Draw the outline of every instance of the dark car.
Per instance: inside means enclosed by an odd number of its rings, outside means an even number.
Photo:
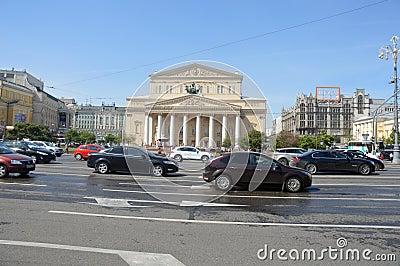
[[[329,150],[316,150],[307,152],[295,158],[291,163],[292,166],[298,167],[306,170],[312,174],[319,172],[355,172],[364,175],[370,174],[375,171],[375,167],[373,163],[369,160],[364,159],[360,158],[351,157],[339,151]]]
[[[235,185],[247,185],[251,191],[262,185],[266,185],[270,187],[278,187],[286,190],[290,192],[297,192],[302,190],[303,188],[311,186],[312,180],[311,174],[303,170],[284,165],[265,155],[257,152],[235,152],[233,153],[226,153],[212,160],[205,168],[203,174],[203,179],[207,182],[215,181],[215,185],[218,190],[227,191],[231,189]]]
[[[98,173],[105,174],[109,172],[141,173],[150,174],[157,176],[164,176],[170,173],[178,172],[178,163],[168,158],[159,156],[137,147],[129,146],[116,146],[97,153],[90,153],[87,162],[87,166],[95,169]]]
[[[383,161],[377,158],[367,156],[366,154],[359,150],[348,150],[343,153],[347,154],[350,157],[360,158],[372,161],[374,163],[376,172],[377,171],[380,170],[383,170],[385,167]]]
[[[19,173],[24,176],[28,175],[29,172],[35,170],[35,164],[34,160],[30,157],[16,153],[5,145],[0,145],[0,178],[5,178],[11,173]]]
[[[31,142],[27,141],[5,140],[7,141],[2,142],[2,144],[8,147],[16,152],[30,157],[34,159],[36,164],[37,163],[48,163],[52,161],[52,160],[56,160],[56,156],[54,152],[46,149],[44,149]]]
[[[393,150],[389,150],[385,149],[386,150],[382,150],[380,154],[380,159],[383,160],[392,161],[393,159]]]

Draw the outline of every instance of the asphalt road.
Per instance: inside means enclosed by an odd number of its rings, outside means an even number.
[[[226,265],[287,265],[295,263],[302,265],[342,265],[346,263],[365,265],[399,265],[400,229],[400,167],[388,165],[386,170],[370,176],[361,176],[353,174],[317,174],[313,176],[313,186],[303,192],[294,194],[266,189],[249,192],[238,188],[222,196],[200,178],[202,162],[184,161],[178,174],[170,175],[166,179],[149,176],[135,176],[116,174],[100,175],[87,168],[85,161],[75,161],[72,156],[67,155],[48,165],[39,164],[29,178],[21,178],[16,175],[0,180],[0,265]],[[352,261],[352,254],[360,254],[359,262]]]

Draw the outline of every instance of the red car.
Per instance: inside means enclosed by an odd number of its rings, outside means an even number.
[[[80,145],[74,152],[74,158],[75,156],[76,160],[80,160],[84,159],[85,160],[89,157],[89,153],[95,153],[100,151],[104,149],[103,147],[97,144],[83,144],[85,145]]]
[[[0,178],[5,178],[11,173],[19,173],[23,176],[26,176],[31,171],[35,170],[35,162],[31,157],[16,153],[12,150],[4,145],[0,145]]]

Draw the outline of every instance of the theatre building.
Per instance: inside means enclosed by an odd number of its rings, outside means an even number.
[[[232,72],[196,63],[186,65],[151,74],[147,84],[148,95],[127,98],[127,113],[124,140],[125,144],[148,145],[162,144],[169,146],[187,145],[205,148],[215,148],[220,147],[225,139],[230,138],[233,147],[238,147],[240,138],[249,131],[254,129],[265,133],[266,100],[262,98],[253,98],[243,95],[243,75],[236,71]]]

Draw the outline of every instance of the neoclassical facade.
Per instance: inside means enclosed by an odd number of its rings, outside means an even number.
[[[266,100],[262,98],[248,98],[242,95],[242,87],[243,75],[236,71],[232,73],[227,71],[196,63],[186,65],[160,72],[155,72],[149,76],[149,95],[127,98],[127,109],[124,142],[131,144],[144,145],[154,145],[158,142],[170,146],[187,145],[206,148],[214,148],[221,147],[223,141],[229,138],[233,146],[238,147],[240,138],[248,131],[254,129],[265,133]]]

